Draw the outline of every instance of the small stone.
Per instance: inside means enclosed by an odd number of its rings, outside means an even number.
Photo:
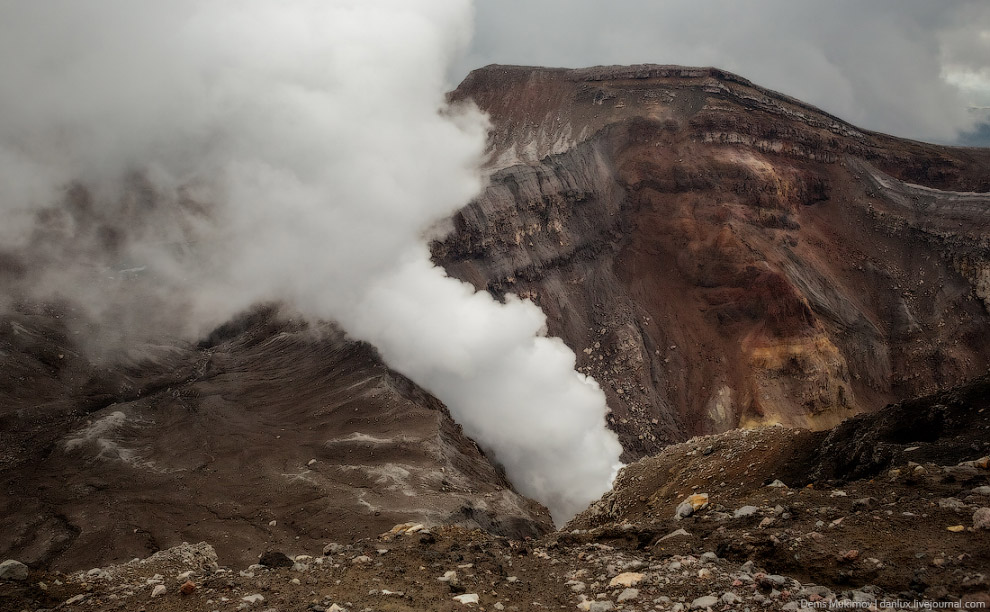
[[[632,572],[624,572],[612,578],[609,583],[609,587],[615,587],[620,586],[629,588],[636,586],[642,582],[645,574]]]
[[[951,497],[949,498],[943,498],[938,500],[938,504],[941,509],[956,511],[963,511],[966,504],[957,498]]]
[[[837,559],[841,562],[852,562],[859,558],[859,551],[854,549],[841,553]]]
[[[629,600],[636,599],[639,595],[639,590],[634,588],[627,588],[621,592],[617,598],[617,602],[623,602]]]
[[[974,512],[973,519],[973,527],[977,530],[990,530],[990,508],[986,507],[981,507]]]
[[[372,559],[365,555],[358,555],[351,560],[352,564],[362,564],[371,563]]]
[[[683,529],[679,529],[666,535],[661,538],[657,542],[662,542],[668,540],[676,538],[685,537],[691,537],[690,533]]]
[[[267,524],[271,527],[275,527],[277,525],[277,521],[276,520],[272,520]]]
[[[311,467],[316,465],[317,461],[316,459],[312,459],[308,461],[307,465]]]
[[[453,600],[463,605],[475,604],[479,603],[479,595],[472,593],[470,594],[464,594],[453,597]]]
[[[339,553],[345,550],[344,546],[338,543],[331,542],[326,545],[323,550],[323,555],[330,555]]]
[[[738,509],[733,512],[733,518],[742,518],[750,516],[756,513],[759,509],[758,507],[750,505],[746,505]]]
[[[961,532],[965,530],[965,526],[961,525],[957,525],[955,526],[946,527],[948,531],[956,533]]]
[[[872,497],[866,497],[864,498],[860,498],[853,501],[852,506],[853,510],[861,509],[865,509],[870,507],[874,505],[875,501]]]
[[[703,509],[709,505],[709,495],[706,493],[697,493],[689,496],[676,507],[675,514],[675,519],[681,519],[690,516],[697,511]]]
[[[24,581],[28,578],[29,569],[26,565],[16,560],[5,560],[0,565],[0,579],[15,581]]]
[[[719,599],[712,595],[700,597],[692,601],[689,607],[692,610],[701,610],[715,606],[719,603]]]
[[[182,595],[189,595],[196,591],[196,584],[188,580],[184,583],[183,583],[179,590]]]
[[[740,597],[731,592],[726,592],[720,598],[723,604],[730,605],[736,604],[742,601]]]
[[[251,604],[262,603],[266,599],[260,594],[253,594],[248,596],[242,597],[242,601]]]
[[[973,489],[972,492],[974,494],[984,496],[990,496],[990,486],[980,486]]]
[[[789,488],[787,487],[788,486],[778,479],[776,479],[771,483],[766,486],[773,488]]]
[[[159,584],[154,587],[151,593],[151,597],[154,598],[165,595],[168,589],[163,585]]]
[[[759,527],[760,529],[764,529],[773,525],[774,521],[775,522],[773,518],[769,517],[766,517],[760,522]]]

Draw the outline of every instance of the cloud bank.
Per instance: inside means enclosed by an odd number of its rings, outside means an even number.
[[[830,1],[760,0],[739,3],[734,0],[620,0],[606,3],[589,0],[478,0],[478,31],[469,55],[459,64],[455,74],[462,76],[470,69],[491,63],[580,67],[593,65],[653,63],[719,67],[813,104],[859,126],[904,137],[942,142],[953,141],[986,117],[968,108],[990,98],[990,5],[984,0],[933,2],[925,0]]]
[[[353,336],[374,343],[388,363],[440,397],[467,433],[495,455],[518,490],[547,504],[558,521],[568,518],[609,488],[622,448],[605,427],[605,397],[595,382],[574,372],[574,355],[561,341],[545,337],[545,315],[532,303],[513,299],[502,305],[431,264],[423,233],[478,194],[484,182],[478,172],[488,125],[477,109],[445,106],[446,76],[472,31],[473,7],[466,0],[172,0],[164,4],[121,0],[0,2],[0,210],[6,221],[0,232],[0,276],[21,298],[60,298],[85,307],[95,319],[122,331],[145,327],[145,333],[199,333],[257,302],[282,300],[309,317],[336,320]]]

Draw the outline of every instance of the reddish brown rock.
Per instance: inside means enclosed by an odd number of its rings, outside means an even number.
[[[990,253],[983,237],[990,218],[990,150],[941,147],[862,131],[817,109],[720,70],[659,66],[613,67],[578,70],[491,66],[473,72],[452,95],[473,100],[491,116],[491,185],[481,197],[454,217],[452,234],[433,245],[434,257],[452,274],[499,296],[509,292],[535,300],[548,314],[550,330],[574,348],[580,370],[596,377],[609,397],[610,425],[620,434],[628,459],[655,452],[671,441],[742,426],[777,423],[823,429],[892,401],[948,387],[984,372],[990,363]]]

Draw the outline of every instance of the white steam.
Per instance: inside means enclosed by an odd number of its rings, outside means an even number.
[[[0,264],[11,258],[15,290],[33,298],[60,295],[121,326],[182,319],[187,329],[199,332],[260,301],[283,300],[309,317],[336,320],[353,336],[374,343],[388,363],[437,395],[470,435],[495,454],[518,489],[548,505],[557,521],[567,519],[609,488],[622,448],[605,426],[605,397],[595,382],[574,372],[574,355],[560,340],[545,338],[545,315],[532,303],[511,298],[503,305],[433,266],[423,239],[426,230],[474,198],[483,186],[478,169],[488,126],[477,109],[446,107],[444,75],[468,42],[473,9],[467,0],[172,0],[154,3],[131,0],[0,1],[0,214]]]

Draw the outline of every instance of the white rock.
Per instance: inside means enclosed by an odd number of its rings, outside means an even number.
[[[159,584],[154,587],[151,593],[151,597],[153,598],[165,595],[167,588],[163,585]]]
[[[769,486],[767,487],[776,488],[788,488],[787,485],[778,479],[767,485]]]
[[[452,570],[445,572],[443,576],[437,578],[438,581],[445,582],[455,586],[458,584],[458,576],[456,571]]]
[[[246,596],[242,598],[242,602],[243,601],[250,604],[262,603],[266,599],[260,594],[251,594],[253,595]]]
[[[452,598],[456,601],[464,605],[476,604],[479,603],[479,594],[470,593],[472,594],[467,594],[459,595]]]
[[[630,588],[642,583],[645,574],[632,572],[624,572],[612,578],[609,583],[609,587],[615,587],[620,586]]]

